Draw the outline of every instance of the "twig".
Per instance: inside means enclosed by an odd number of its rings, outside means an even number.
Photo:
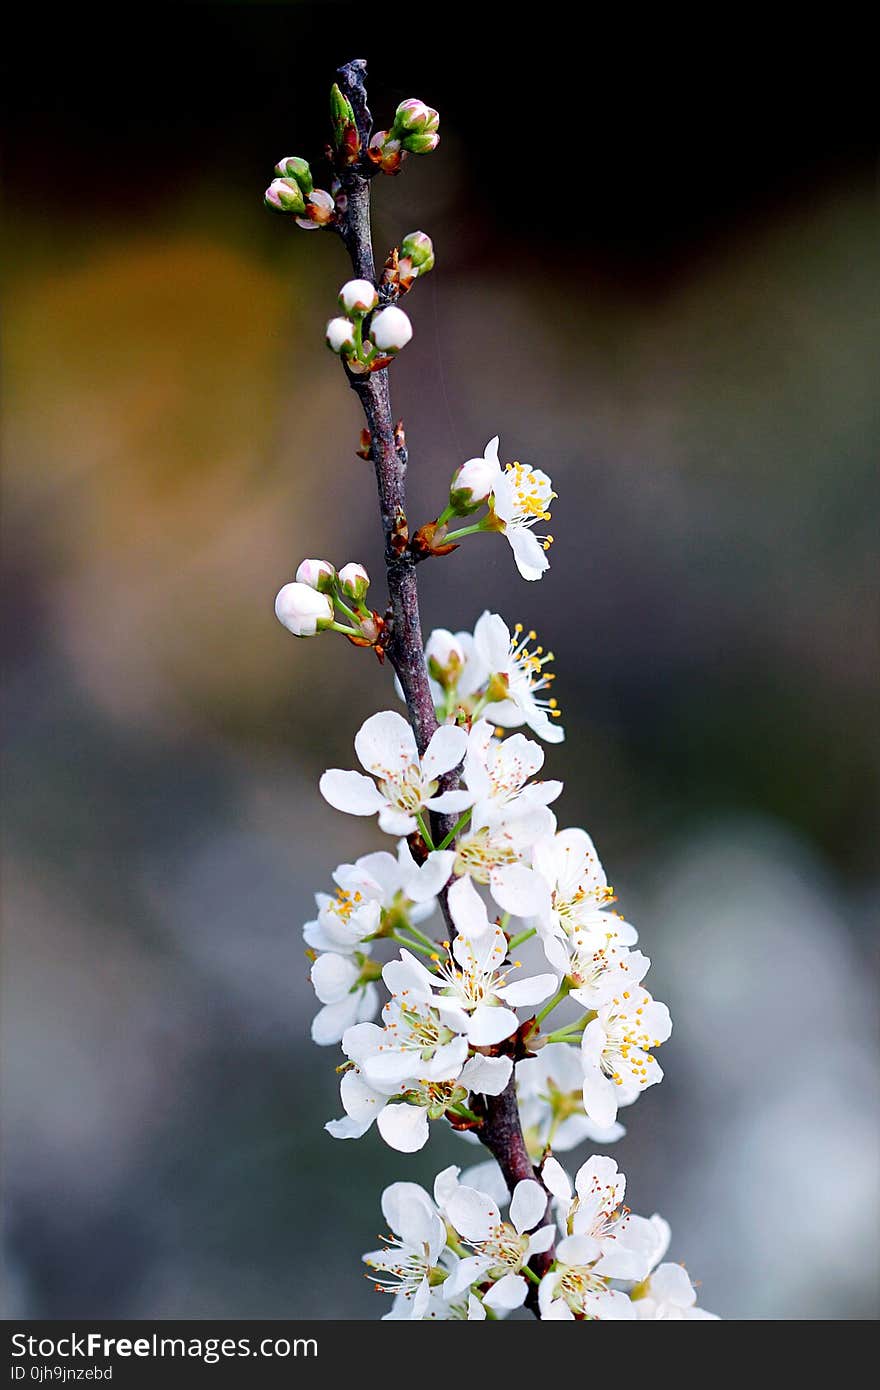
[[[361,375],[348,372],[349,383],[359,398],[369,428],[385,545],[385,557],[391,612],[391,635],[386,652],[399,679],[420,754],[424,751],[438,725],[429,684],[419,610],[416,561],[409,547],[405,484],[408,453],[397,437],[392,412],[387,368]],[[476,1133],[498,1162],[510,1190],[522,1179],[540,1179],[526,1150],[513,1076],[503,1094],[487,1098],[477,1106],[483,1122]],[[339,229],[357,277],[376,283],[370,216],[370,184],[375,169],[362,157],[340,174],[347,207]],[[365,60],[356,59],[337,70],[338,85],[354,109],[362,151],[368,147],[372,123],[367,101]],[[454,817],[432,817],[435,845],[452,837],[457,827]],[[540,1277],[554,1258],[550,1252],[533,1258],[532,1267]],[[443,892],[441,902],[451,938],[456,933]],[[532,1286],[527,1304],[536,1312],[536,1289]],[[444,781],[444,790],[454,786],[458,775],[454,773]]]

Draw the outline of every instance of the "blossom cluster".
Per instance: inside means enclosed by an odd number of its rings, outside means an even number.
[[[538,1068],[548,1115],[534,1115],[536,1134],[572,1119],[571,1093],[580,1091],[579,1117],[597,1138],[614,1138],[618,1111],[663,1077],[654,1052],[671,1034],[669,1013],[642,985],[650,962],[635,946],[638,933],[613,907],[615,899],[591,839],[583,828],[559,828],[552,807],[562,792],[561,781],[541,778],[545,751],[520,726],[556,742],[562,734],[556,706],[536,696],[536,684],[547,679],[543,658],[518,631],[512,636],[500,616],[484,613],[472,634],[432,633],[425,652],[440,723],[421,757],[409,722],[392,709],[368,717],[354,740],[360,770],[330,769],[320,779],[320,792],[333,807],[354,816],[376,817],[379,830],[397,838],[396,855],[379,852],[335,871],[336,897],[318,895],[319,918],[305,929],[308,945],[319,953],[311,972],[322,1008],[315,1023],[315,1041],[340,1044],[347,1060],[340,1085],[344,1117],[328,1125],[336,1138],[359,1138],[375,1121],[385,1142],[402,1151],[419,1150],[429,1139],[430,1122],[447,1116],[456,1128],[473,1121],[480,1096],[501,1094],[518,1065],[526,1099]],[[420,930],[443,890],[455,939],[439,944]],[[545,968],[524,976],[514,948],[534,936],[542,947]],[[567,997],[580,1008],[577,1019],[542,1032],[544,1018]],[[400,945],[399,955],[380,967],[372,957],[373,944],[384,937]],[[564,1052],[558,1084],[541,1059],[548,1044]],[[435,845],[430,826],[431,813],[456,822]],[[379,979],[388,995],[380,1014]]]
[[[682,1266],[664,1261],[670,1235],[668,1224],[658,1214],[648,1219],[631,1213],[623,1204],[626,1182],[613,1159],[597,1154],[579,1167],[573,1183],[556,1159],[548,1156],[540,1170],[541,1181],[523,1178],[510,1194],[494,1159],[464,1172],[452,1165],[437,1175],[431,1196],[416,1183],[396,1182],[384,1190],[381,1207],[390,1231],[384,1247],[363,1255],[377,1290],[394,1296],[387,1320],[480,1320],[502,1318],[527,1302],[531,1285],[542,1320],[715,1320],[715,1315],[698,1307],[696,1291]],[[529,1265],[534,1255],[552,1255],[548,1270],[540,1278]]]
[[[455,1164],[438,1173],[431,1194],[412,1182],[396,1182],[385,1189],[381,1206],[390,1231],[383,1247],[363,1256],[377,1288],[393,1295],[389,1319],[474,1320],[503,1317],[526,1304],[543,1320],[707,1320],[684,1268],[664,1262],[670,1231],[661,1217],[643,1218],[624,1206],[625,1180],[612,1159],[595,1153],[569,1178],[556,1156],[588,1141],[604,1149],[624,1133],[618,1115],[664,1076],[655,1054],[672,1032],[669,1010],[644,987],[650,963],[622,914],[589,832],[556,819],[563,782],[543,776],[545,749],[564,740],[552,669],[554,657],[530,631],[486,610],[471,631],[434,630],[420,656],[420,638],[402,656],[397,607],[381,613],[368,607],[369,576],[362,565],[306,559],[276,596],[275,615],[298,638],[332,630],[390,660],[409,687],[414,724],[393,708],[370,715],[354,737],[357,768],[328,768],[319,779],[320,794],[335,810],[374,822],[388,843],[336,868],[303,932],[318,1008],[311,1025],[316,1045],[341,1048],[340,1115],[324,1126],[333,1139],[358,1140],[374,1127],[388,1147],[406,1154],[422,1150],[437,1124],[472,1143],[484,1138],[495,1157],[464,1172]],[[389,578],[431,556],[447,556],[470,535],[500,533],[507,539],[521,578],[534,582],[546,573],[553,484],[544,469],[500,459],[500,438],[454,471],[445,509],[411,536],[403,507],[395,504],[393,530],[382,482]],[[280,162],[265,201],[307,227],[332,226],[350,246],[364,223],[348,217],[348,198],[361,197],[373,173],[397,174],[408,154],[427,154],[438,146],[439,114],[416,98],[401,102],[387,131],[359,128],[350,98],[336,85],[331,91],[331,192],[316,190],[306,161],[292,157]],[[435,264],[431,238],[414,231],[393,250],[378,282],[358,277],[343,284],[325,339],[372,410],[386,409],[384,430],[391,435],[390,406],[364,374],[383,371],[413,335],[410,320],[395,301]],[[499,1107],[518,1131],[515,1161],[490,1129]],[[395,432],[400,467],[404,464],[402,423]],[[373,441],[367,430],[358,453],[369,458]]]

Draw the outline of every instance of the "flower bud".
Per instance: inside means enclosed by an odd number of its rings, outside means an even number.
[[[295,179],[285,178],[275,178],[266,190],[264,197],[265,204],[272,209],[280,212],[301,214],[305,211],[306,205],[301,188]]]
[[[298,157],[284,157],[275,167],[275,172],[279,177],[295,180],[304,195],[309,195],[312,191],[314,186],[309,164],[305,159]]]
[[[432,152],[438,146],[440,138],[435,132],[404,135],[401,144],[404,151],[415,154],[424,154]]]
[[[331,593],[336,577],[336,571],[333,565],[325,560],[304,559],[297,569],[295,577],[297,584],[305,585],[322,593]]]
[[[446,690],[454,687],[465,664],[466,656],[461,644],[450,631],[442,629],[432,631],[425,648],[425,655],[430,675]]]
[[[396,111],[391,134],[399,134],[403,132],[415,134],[434,133],[439,129],[439,113],[414,97],[400,103]]]
[[[434,267],[435,261],[432,239],[426,234],[420,231],[407,234],[400,245],[400,256],[409,260],[417,274],[426,274]]]
[[[379,301],[376,289],[369,281],[362,279],[355,279],[346,283],[339,292],[339,303],[347,315],[360,317],[371,311]]]
[[[364,567],[355,563],[348,563],[338,572],[337,581],[340,589],[344,597],[359,603],[365,598],[370,582],[368,574]]]
[[[317,229],[328,224],[332,219],[336,211],[334,198],[324,189],[314,189],[306,201],[304,216],[297,216],[297,225],[308,230]]]
[[[354,348],[354,328],[350,320],[344,317],[335,317],[328,322],[326,329],[326,339],[328,347],[335,353],[339,354],[346,353]]]
[[[388,306],[374,316],[371,326],[371,335],[376,347],[383,352],[396,352],[403,348],[412,338],[412,325],[406,313],[394,306]]]
[[[453,476],[450,487],[450,503],[458,514],[465,514],[475,510],[486,501],[494,489],[498,480],[498,468],[485,458],[481,457],[469,460],[460,467]]]
[[[281,624],[297,637],[311,637],[330,626],[334,620],[334,609],[330,598],[304,583],[296,582],[284,585],[275,598],[275,613]]]

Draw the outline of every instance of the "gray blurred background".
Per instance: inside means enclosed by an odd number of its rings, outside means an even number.
[[[85,13],[27,32],[7,75],[4,586],[5,654],[3,1117],[7,1317],[374,1317],[385,1311],[358,1264],[380,1228],[379,1192],[392,1176],[422,1180],[473,1152],[439,1129],[421,1155],[393,1155],[375,1135],[342,1145],[321,1130],[338,1108],[335,1052],[309,1043],[313,1002],[299,929],[337,862],[383,845],[372,825],[336,815],[316,793],[324,765],[348,766],[359,721],[394,702],[388,672],[341,640],[296,644],[274,621],[271,600],[304,554],[365,562],[380,584],[381,550],[369,467],[354,456],[361,419],[321,333],[347,269],[340,244],[262,212],[261,193],[279,156],[320,152],[327,90],[337,63],[364,53],[379,123],[409,94],[440,107],[441,148],[375,188],[377,249],[420,227],[435,238],[438,268],[407,300],[416,336],[393,369],[393,395],[411,446],[411,517],[436,516],[451,469],[500,431],[503,454],[547,467],[557,488],[550,573],[539,586],[520,583],[504,542],[478,538],[421,571],[425,625],[471,626],[485,605],[534,627],[555,650],[568,742],[548,754],[549,772],[567,778],[560,819],[590,829],[676,1023],[662,1056],[667,1079],[623,1116],[630,1131],[616,1149],[635,1210],[664,1212],[706,1307],[731,1318],[872,1318],[877,1307],[876,945],[876,669],[877,243],[873,148],[855,52],[787,48],[784,62],[744,38],[686,59],[677,35],[594,30],[572,62],[565,33],[510,35],[508,24],[441,6],[432,33],[398,13],[364,22],[362,9],[298,5],[134,8],[138,38],[108,62],[106,21]]]

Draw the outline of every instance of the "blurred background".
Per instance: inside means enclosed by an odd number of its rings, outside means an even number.
[[[876,869],[876,528],[878,256],[873,130],[855,42],[808,50],[803,40],[605,27],[512,33],[510,18],[446,5],[420,16],[327,3],[134,8],[123,47],[99,12],[25,18],[6,58],[4,511],[5,658],[3,1084],[7,1317],[369,1317],[385,1312],[358,1263],[380,1229],[379,1192],[392,1176],[423,1180],[472,1151],[438,1131],[421,1155],[393,1155],[373,1133],[356,1145],[331,1141],[321,1124],[338,1113],[336,1055],[309,1042],[313,1001],[299,929],[337,862],[382,846],[372,826],[334,813],[316,793],[324,765],[350,765],[352,735],[368,712],[395,704],[388,671],[340,640],[297,644],[274,621],[272,597],[305,554],[365,562],[380,584],[381,550],[370,468],[354,455],[361,418],[321,337],[347,269],[340,242],[264,212],[260,199],[278,157],[297,152],[320,164],[328,88],[340,61],[367,56],[373,116],[386,125],[398,100],[416,94],[441,110],[440,151],[375,184],[375,241],[380,254],[416,227],[433,235],[438,269],[407,300],[416,335],[392,371],[411,452],[411,518],[435,517],[452,469],[500,431],[503,455],[547,467],[557,487],[551,572],[539,586],[520,583],[506,545],[478,538],[421,571],[425,626],[470,627],[486,605],[535,628],[555,650],[568,742],[548,754],[549,774],[567,778],[560,820],[590,828],[676,1024],[662,1057],[667,1079],[624,1115],[629,1132],[616,1149],[636,1211],[665,1213],[705,1306],[729,1318],[871,1319],[877,1310]]]

